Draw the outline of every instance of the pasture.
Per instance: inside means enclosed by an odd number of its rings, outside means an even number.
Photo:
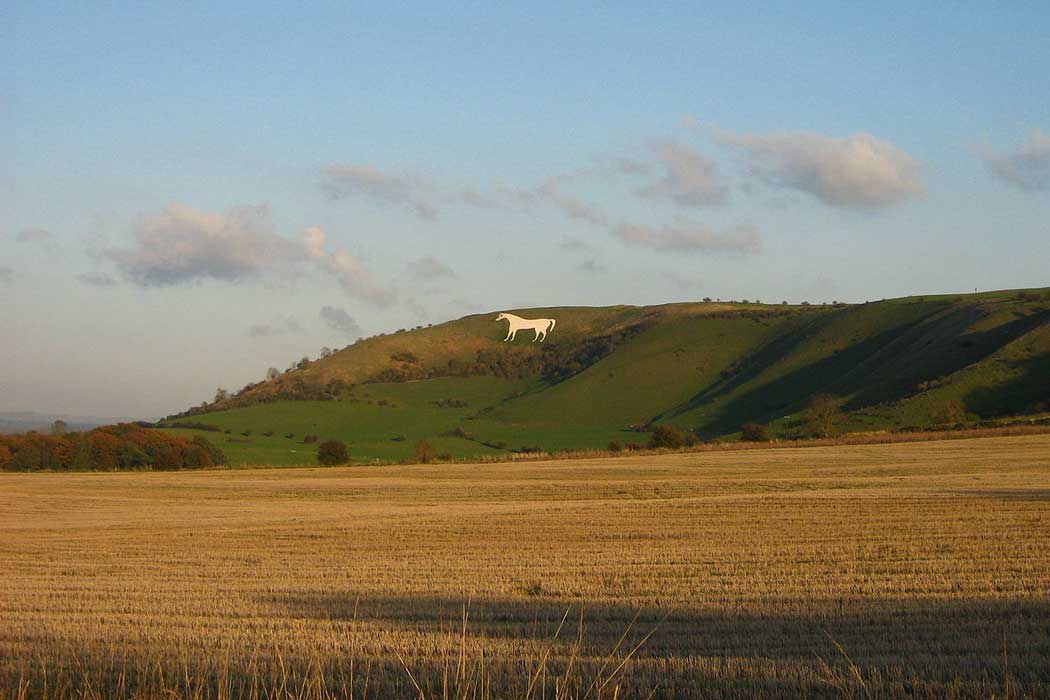
[[[1050,435],[1028,435],[970,440],[634,456],[572,461],[162,473],[0,474],[0,697],[338,698],[351,697],[655,697],[660,698],[913,697],[938,698],[1045,697],[1050,693]]]

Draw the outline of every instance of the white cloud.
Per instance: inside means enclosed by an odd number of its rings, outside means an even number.
[[[368,270],[364,268],[363,264],[344,247],[328,253],[325,246],[326,233],[318,227],[310,227],[304,233],[304,242],[308,257],[321,269],[331,274],[343,287],[348,293],[379,305],[389,305],[393,300],[393,293],[379,285]]]
[[[612,235],[629,244],[665,252],[687,252],[753,254],[761,251],[761,240],[757,230],[748,226],[739,226],[720,232],[695,224],[660,227],[624,224],[614,229]]]
[[[988,148],[983,149],[981,155],[988,167],[997,175],[1007,182],[1026,191],[1041,191],[1050,190],[1050,136],[1037,129],[1031,132],[1023,143],[1016,149],[997,152]]]
[[[892,144],[867,134],[855,134],[845,138],[835,138],[813,133],[787,133],[751,136],[723,132],[719,135],[722,141],[747,153],[752,172],[773,186],[790,188],[808,192],[827,204],[844,208],[875,209],[895,204],[908,198],[923,196],[926,190],[918,161]]]
[[[328,306],[323,306],[320,311],[320,317],[329,327],[347,337],[360,337],[362,334],[362,330],[358,323],[344,309]]]
[[[664,170],[663,177],[658,181],[637,191],[644,197],[667,198],[681,206],[696,206],[724,204],[728,199],[728,187],[721,181],[716,163],[705,156],[683,145],[671,142],[652,144],[651,149]]]
[[[304,231],[302,240],[296,241],[277,235],[273,229],[269,208],[265,205],[235,207],[221,214],[203,212],[181,204],[171,204],[159,215],[142,217],[133,228],[134,243],[131,247],[106,249],[102,254],[114,263],[127,280],[142,287],[163,287],[196,282],[209,279],[233,282],[251,278],[289,274],[310,266],[331,276],[350,294],[377,304],[386,304],[393,300],[391,293],[380,287],[360,262],[346,248],[327,251],[325,234],[320,228],[310,228]]]

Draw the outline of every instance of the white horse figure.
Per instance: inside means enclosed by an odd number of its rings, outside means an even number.
[[[504,341],[514,341],[516,334],[519,330],[532,330],[536,333],[533,342],[544,340],[549,332],[553,330],[556,322],[555,319],[527,319],[508,313],[500,313],[496,318],[497,321],[506,320],[509,322],[508,334]]]

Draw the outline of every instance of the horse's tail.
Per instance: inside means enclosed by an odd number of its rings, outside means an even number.
[[[548,329],[548,333],[549,332],[553,331],[554,328],[556,323],[556,320],[552,318],[553,319],[548,319],[550,322]]]

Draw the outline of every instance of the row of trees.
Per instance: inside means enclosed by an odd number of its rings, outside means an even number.
[[[119,424],[94,429],[90,431],[47,435],[32,432],[21,435],[0,435],[0,470],[8,471],[169,470],[194,469],[226,465],[226,455],[217,447],[203,437],[188,438],[146,428],[136,424]]]

